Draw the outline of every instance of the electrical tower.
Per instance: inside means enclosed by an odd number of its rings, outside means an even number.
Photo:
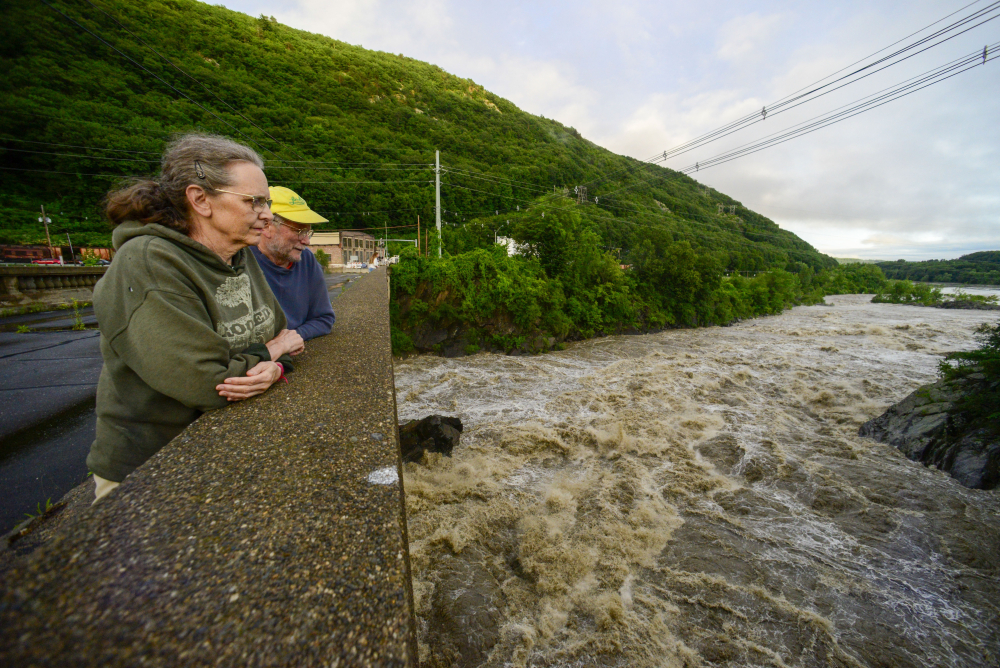
[[[437,149],[435,152],[435,204],[436,226],[438,236],[439,254],[440,258],[442,255],[442,240],[441,209],[440,182],[440,153]]]

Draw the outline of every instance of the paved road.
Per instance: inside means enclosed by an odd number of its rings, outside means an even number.
[[[50,498],[55,502],[67,491],[82,481],[87,473],[85,461],[95,430],[94,399],[97,382],[102,364],[97,330],[21,334],[0,332],[0,487],[4,492],[0,497],[0,532],[9,529]]]
[[[7,531],[49,499],[54,502],[84,479],[88,473],[85,461],[95,432],[94,397],[102,364],[98,331],[43,331],[73,326],[73,311],[55,311],[0,319],[0,491],[0,534]],[[332,301],[357,274],[336,274],[325,277]],[[92,308],[80,309],[85,324],[96,325]],[[20,334],[11,331],[22,325],[31,327],[32,333]]]

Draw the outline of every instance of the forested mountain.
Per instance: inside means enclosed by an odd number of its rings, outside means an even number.
[[[256,147],[266,159],[269,182],[295,188],[337,228],[381,228],[433,221],[433,161],[436,148],[446,169],[442,194],[448,251],[458,252],[488,241],[512,217],[538,204],[572,207],[600,235],[600,244],[625,262],[654,234],[656,244],[687,240],[727,271],[808,265],[817,270],[836,263],[758,213],[680,173],[617,155],[584,139],[575,129],[523,111],[471,81],[408,57],[370,50],[192,0],[6,0],[0,36],[4,71],[0,112],[2,242],[38,243],[45,238],[36,216],[44,204],[57,232],[69,231],[78,244],[107,245],[110,234],[100,214],[100,200],[118,177],[156,173],[159,152],[172,134],[198,129],[227,135]],[[587,185],[587,205],[577,205],[574,188]],[[413,236],[413,230],[400,229],[396,236]]]
[[[953,260],[930,260],[914,262],[902,260],[877,263],[888,278],[930,282],[957,283],[975,285],[1000,285],[1000,251],[982,251],[965,255]]]

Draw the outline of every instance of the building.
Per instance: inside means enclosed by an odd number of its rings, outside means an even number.
[[[496,237],[496,243],[506,247],[508,256],[523,255],[527,249],[526,245],[517,243],[514,239],[506,237]]]
[[[380,250],[377,240],[371,235],[365,232],[349,230],[341,230],[339,231],[319,231],[315,232],[310,242],[310,248],[315,252],[321,249],[331,257],[330,267],[341,267],[354,263],[368,263]]]

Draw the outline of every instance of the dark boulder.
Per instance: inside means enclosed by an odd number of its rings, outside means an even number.
[[[403,461],[415,462],[420,461],[425,451],[438,452],[450,457],[453,448],[459,444],[463,426],[460,418],[437,415],[432,415],[420,420],[406,422],[399,426],[400,443]]]
[[[1000,444],[995,433],[976,427],[966,428],[961,415],[956,412],[955,404],[966,395],[977,390],[976,383],[968,380],[956,380],[939,382],[921,387],[877,417],[863,424],[858,434],[894,446],[912,460],[935,466],[953,476],[961,484],[969,488],[992,489],[1000,482]]]

